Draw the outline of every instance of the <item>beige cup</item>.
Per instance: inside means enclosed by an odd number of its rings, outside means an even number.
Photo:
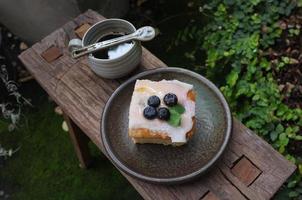
[[[142,49],[141,45],[139,41],[132,41],[129,49],[119,56],[115,58],[111,59],[103,59],[94,57],[92,53],[88,55],[88,62],[91,69],[98,75],[105,78],[113,79],[122,77],[128,74],[135,69],[140,62],[142,53]],[[84,36],[82,40],[76,39],[72,39],[69,43],[69,49],[79,48],[98,42],[102,38],[107,35],[114,33],[129,34],[135,32],[136,28],[129,22],[125,20],[119,19],[107,19],[97,23],[88,29]]]

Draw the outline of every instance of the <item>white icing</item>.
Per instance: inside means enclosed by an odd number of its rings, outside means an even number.
[[[192,90],[193,86],[189,84],[181,82],[177,80],[164,80],[156,82],[148,80],[137,80],[135,86],[130,105],[129,116],[129,129],[145,128],[157,132],[165,132],[171,138],[172,142],[186,142],[186,133],[190,131],[193,125],[192,118],[195,114],[195,102],[187,98],[188,91]],[[163,102],[163,96],[168,93],[174,93],[178,98],[178,103],[182,105],[185,109],[185,112],[181,116],[181,125],[177,127],[171,125],[164,121],[157,119],[150,120],[146,119],[143,115],[143,109],[147,106],[147,102],[148,98],[152,95],[157,95],[161,100],[161,106],[165,106]]]

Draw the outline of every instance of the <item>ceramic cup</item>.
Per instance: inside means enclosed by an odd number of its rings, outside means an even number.
[[[139,41],[132,41],[129,49],[122,54],[115,58],[111,59],[105,59],[97,58],[92,54],[88,54],[88,62],[91,69],[98,75],[105,78],[113,79],[122,77],[128,74],[136,68],[140,61],[142,53],[142,49],[141,45]],[[69,43],[69,50],[72,51],[73,49],[78,48],[92,44],[98,42],[99,40],[107,35],[116,34],[129,34],[135,32],[136,28],[129,22],[125,20],[119,19],[106,19],[95,24],[87,30],[82,40],[76,39],[72,39]]]

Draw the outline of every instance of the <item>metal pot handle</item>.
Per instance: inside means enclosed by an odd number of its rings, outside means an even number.
[[[78,39],[72,39],[69,41],[68,48],[68,49],[70,53],[74,50],[81,48],[82,48],[82,40]]]

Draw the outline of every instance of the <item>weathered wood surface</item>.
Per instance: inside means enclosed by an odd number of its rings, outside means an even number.
[[[295,170],[295,166],[285,159],[267,143],[256,135],[234,118],[232,137],[226,151],[221,159],[213,169],[196,181],[180,185],[167,186],[150,184],[136,179],[122,173],[145,199],[239,199],[270,199],[278,189],[293,172]],[[100,136],[100,123],[102,110],[106,102],[112,93],[120,84],[125,79],[115,80],[103,79],[95,75],[88,67],[86,57],[75,60],[70,57],[66,48],[69,40],[77,37],[75,30],[82,27],[83,24],[93,24],[105,18],[91,10],[89,10],[63,26],[21,54],[20,58],[27,68],[41,85],[64,111],[103,152],[104,151]],[[143,48],[143,56],[138,70],[144,70],[159,67],[165,67],[166,65],[147,50]],[[50,48],[55,46],[60,49],[62,53],[56,60],[48,61],[40,55],[44,53]]]

